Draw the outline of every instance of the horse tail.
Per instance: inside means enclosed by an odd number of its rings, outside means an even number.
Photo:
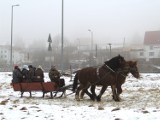
[[[75,92],[76,89],[78,84],[78,72],[77,72],[74,78],[72,91]]]

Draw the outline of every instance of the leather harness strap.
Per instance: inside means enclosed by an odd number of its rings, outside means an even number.
[[[117,85],[118,75],[118,74],[123,75],[121,76],[126,77],[124,74],[120,73],[121,71],[116,72],[111,68],[107,65],[105,65],[108,69],[114,73],[116,73],[116,77],[115,75],[116,79],[116,83]],[[103,78],[100,78],[99,69],[100,69],[99,66],[96,70],[97,78],[100,80],[97,82],[93,84],[95,84],[101,81]],[[105,77],[107,75],[106,73]]]
[[[107,64],[106,67],[113,72],[116,72],[112,69],[111,69]]]

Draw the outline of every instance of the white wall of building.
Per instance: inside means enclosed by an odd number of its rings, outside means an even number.
[[[133,49],[130,51],[130,55],[132,59],[134,58],[138,59],[142,59],[142,58],[146,60],[146,61],[150,61],[148,60],[155,58],[160,58],[160,45],[146,45],[145,44],[144,49]]]
[[[5,63],[9,65],[10,63],[10,57],[11,51],[9,46],[0,45],[0,57],[1,61],[5,61]],[[18,49],[13,49],[12,58],[13,64],[19,64],[23,62],[24,62],[25,58],[25,53]]]

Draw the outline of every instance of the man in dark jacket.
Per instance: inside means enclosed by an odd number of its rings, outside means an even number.
[[[28,81],[29,79],[29,70],[28,65],[23,65],[22,73],[23,77],[22,82],[30,82]]]
[[[62,77],[60,80],[60,72],[54,67],[56,66],[51,66],[51,68],[49,72],[49,77],[51,81],[56,83],[58,86],[59,87],[63,87],[65,85],[65,81]]]
[[[59,71],[54,67],[56,66],[51,66],[51,68],[49,72],[49,77],[52,82],[57,82],[55,83],[59,84],[60,75]]]
[[[44,82],[44,73],[42,67],[39,65],[36,70],[35,73],[35,78],[33,82]]]
[[[21,71],[18,66],[15,66],[13,72],[13,77],[12,75],[13,78],[12,83],[17,83],[21,82],[21,81],[23,77]]]
[[[27,66],[29,67],[29,71],[28,76],[29,82],[30,82],[34,81],[35,77],[35,71],[33,66],[31,65]]]

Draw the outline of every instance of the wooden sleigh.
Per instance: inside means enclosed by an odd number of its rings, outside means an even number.
[[[50,96],[51,98],[55,97],[56,96],[58,92],[62,92],[62,95],[59,97],[63,97],[61,96],[65,95],[66,90],[71,88],[72,86],[73,85],[69,85],[61,87],[60,87],[54,82],[33,82],[31,83],[11,83],[12,87],[13,85],[13,90],[16,91],[20,91],[21,93],[21,97],[23,97],[23,93],[25,92],[29,92],[30,93],[30,97],[32,97],[32,92],[35,91],[33,92],[37,91],[38,93],[38,91],[43,93],[43,99],[45,95],[45,94],[49,92],[50,92]],[[55,94],[53,97],[53,93],[55,93]]]

